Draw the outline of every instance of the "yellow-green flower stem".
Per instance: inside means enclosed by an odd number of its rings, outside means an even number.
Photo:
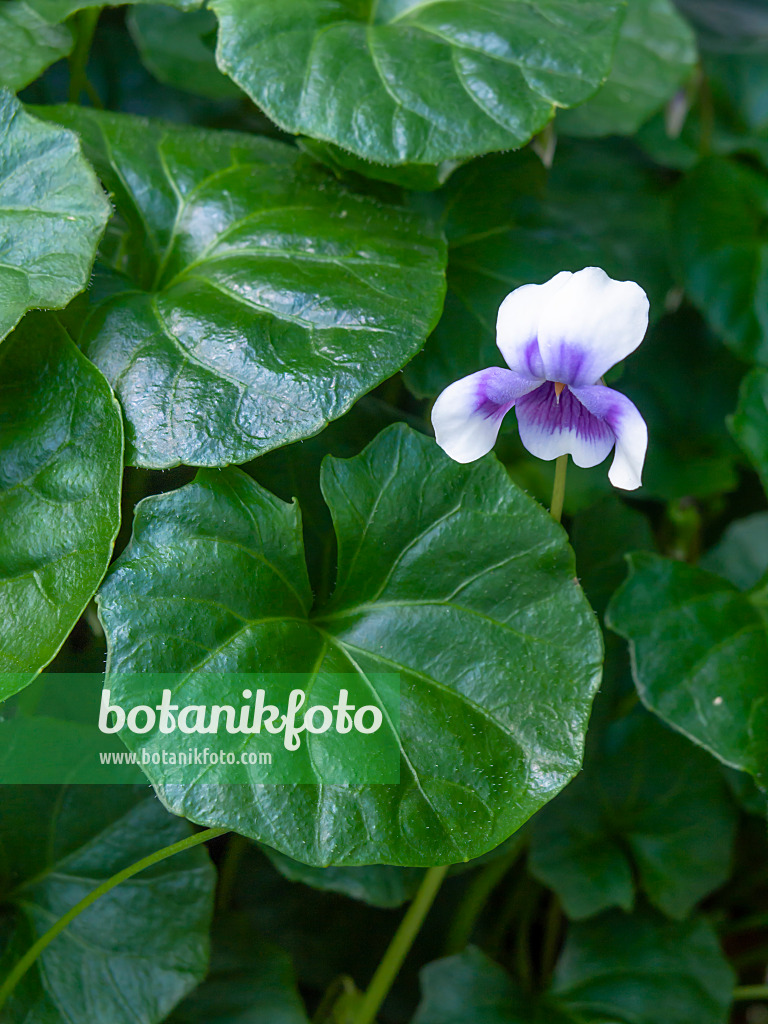
[[[78,916],[101,897],[126,880],[159,862],[179,853],[192,848],[229,831],[225,828],[211,828],[188,837],[176,843],[163,848],[138,861],[104,881],[60,918],[52,927],[33,944],[16,964],[0,987],[0,1010],[22,978],[49,944]]]
[[[759,1000],[764,1001],[768,1000],[768,985],[754,985],[738,987],[734,990],[733,996],[734,1000],[744,1001],[755,1000]]]
[[[558,457],[556,461],[553,491],[550,511],[552,516],[558,524],[561,520],[565,493],[566,475],[569,455],[565,454]]]
[[[354,1024],[373,1024],[377,1013],[388,993],[408,953],[437,894],[447,871],[447,866],[428,868],[415,896],[392,939],[357,1009],[354,1019]]]

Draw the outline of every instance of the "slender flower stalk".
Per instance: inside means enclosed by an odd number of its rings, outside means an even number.
[[[480,458],[493,448],[504,415],[515,406],[522,444],[533,454],[547,461],[570,454],[578,467],[587,468],[601,463],[615,447],[609,478],[615,487],[632,490],[640,486],[648,438],[646,424],[632,401],[602,383],[603,374],[637,348],[647,330],[649,303],[644,291],[636,283],[612,281],[601,269],[590,267],[573,274],[564,270],[543,285],[525,284],[508,295],[500,306],[497,322],[497,344],[509,369],[490,367],[458,380],[440,394],[431,413],[437,442],[455,461],[466,463]]]

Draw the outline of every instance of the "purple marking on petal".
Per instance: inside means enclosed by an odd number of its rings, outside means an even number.
[[[538,340],[534,338],[525,347],[523,356],[526,369],[533,379],[545,380],[547,376],[541,354],[539,349]]]
[[[582,377],[583,371],[589,362],[589,355],[585,350],[571,342],[563,341],[550,356],[546,370],[546,375],[549,380],[558,381],[568,385],[574,385],[587,383]],[[593,385],[596,381],[589,380],[588,382]]]
[[[476,389],[477,401],[476,412],[481,414],[484,418],[489,419],[496,417],[502,418],[512,406],[520,393],[520,378],[510,371],[496,367],[492,367],[477,374],[477,384]]]
[[[539,458],[552,459],[566,453],[572,454],[576,464],[584,468],[595,465],[604,460],[614,445],[615,435],[609,425],[587,410],[566,386],[557,398],[554,383],[546,382],[533,392],[519,399],[516,406],[521,440],[526,448]]]

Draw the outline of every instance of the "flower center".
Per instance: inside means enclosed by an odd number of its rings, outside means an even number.
[[[565,387],[565,384],[561,382],[554,382],[554,386],[556,398],[559,402],[559,398],[562,392]]]

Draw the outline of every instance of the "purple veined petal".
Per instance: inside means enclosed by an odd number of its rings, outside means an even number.
[[[555,300],[555,296],[573,276],[569,271],[563,271],[542,285],[532,284],[523,285],[506,296],[499,309],[497,319],[497,345],[510,369],[526,377],[543,381],[547,378],[538,343],[539,324],[545,308]]]
[[[558,399],[554,383],[548,382],[518,401],[516,410],[521,441],[528,451],[537,457],[546,460],[552,460],[564,454],[570,454],[578,467],[587,468],[597,465],[605,459],[614,445],[614,432],[606,422],[591,413],[574,395],[567,387],[563,389]]]
[[[638,347],[647,331],[649,304],[646,294],[641,287],[632,281],[616,282],[598,268],[590,267],[573,274],[543,308],[538,327],[538,347],[547,379],[573,386],[595,385],[606,372]]]
[[[636,406],[623,394],[605,386],[595,385],[572,389],[574,395],[589,412],[609,426],[615,436],[616,452],[608,475],[610,481],[615,487],[630,490],[637,489],[641,484],[642,471],[648,444],[648,432],[646,424]]]
[[[438,397],[432,409],[432,421],[438,445],[455,461],[465,463],[475,461],[491,450],[496,440],[502,419],[520,397],[540,386],[539,382],[524,378],[509,370],[493,367],[472,374],[449,385]]]

